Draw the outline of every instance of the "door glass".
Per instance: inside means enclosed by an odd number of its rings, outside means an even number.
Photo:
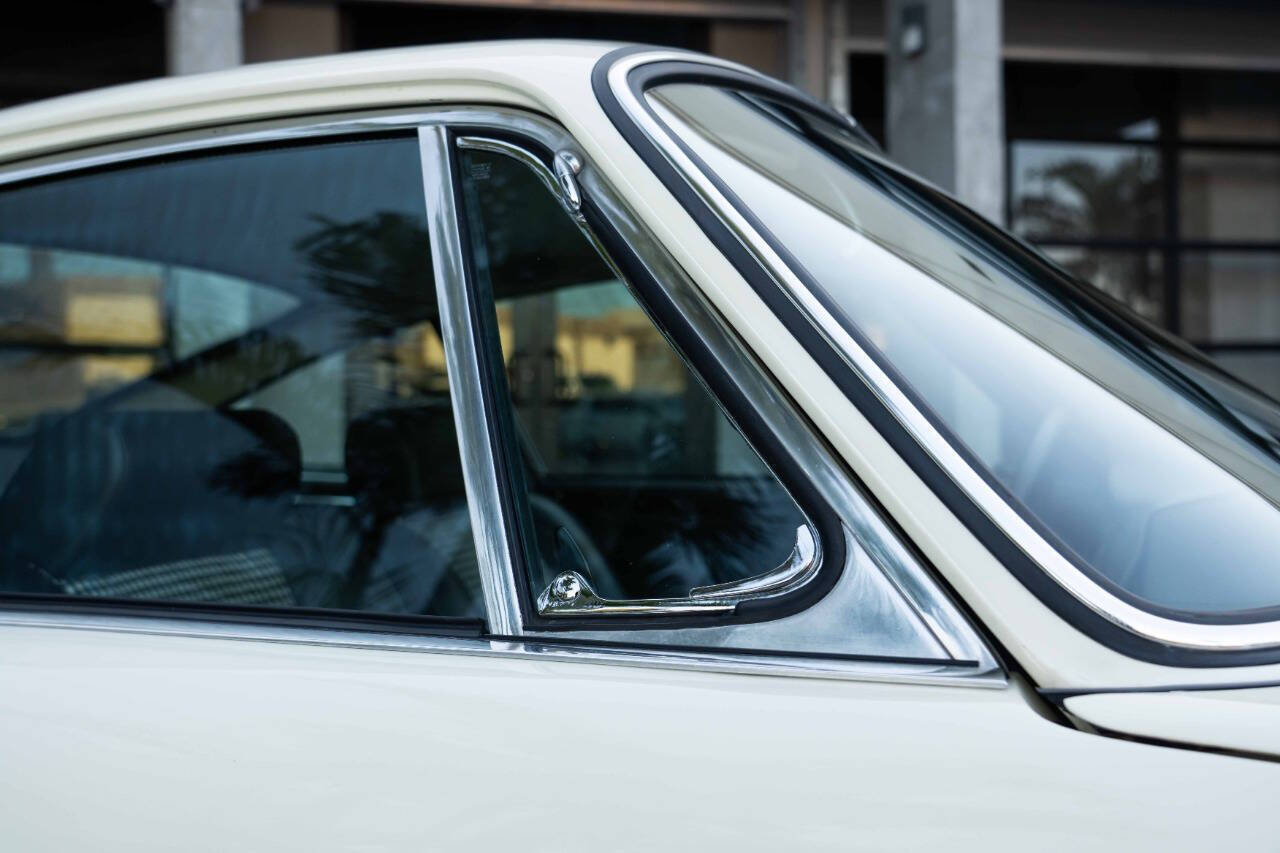
[[[0,194],[0,588],[2,592],[477,617],[483,610],[441,347],[416,143],[406,138],[239,152],[152,163],[16,187]]]
[[[743,579],[769,571],[786,561],[803,520],[795,504],[641,306],[624,280],[607,264],[548,189],[527,166],[502,154],[468,150],[461,153],[471,252],[480,292],[491,294],[538,553],[529,561],[535,595],[560,571],[571,568],[588,577],[602,597],[627,599],[687,596],[694,587]]]

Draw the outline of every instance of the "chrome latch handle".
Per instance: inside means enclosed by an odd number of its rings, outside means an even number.
[[[802,525],[797,530],[795,547],[787,561],[771,572],[737,581],[694,588],[687,598],[629,599],[602,599],[583,575],[575,571],[560,572],[539,595],[536,604],[540,616],[677,615],[723,613],[732,611],[738,602],[782,594],[803,585],[816,571],[819,561],[817,542],[809,527]]]
[[[582,201],[581,192],[578,184],[577,177],[582,168],[582,163],[578,156],[571,151],[561,150],[554,155],[552,163],[555,177],[559,186],[562,198],[567,206],[575,213],[580,210]]]

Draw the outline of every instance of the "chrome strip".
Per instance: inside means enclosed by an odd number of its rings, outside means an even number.
[[[750,71],[736,64],[669,51],[655,51],[625,57],[608,70],[609,85],[630,116],[688,181],[696,192],[783,287],[784,292],[814,324],[816,329],[849,367],[981,510],[1056,582],[1093,611],[1125,629],[1158,642],[1187,649],[1210,650],[1248,650],[1280,645],[1280,622],[1221,625],[1184,622],[1153,614],[1118,598],[1074,566],[1030,526],[944,438],[763,239],[677,145],[666,127],[654,119],[633,94],[626,78],[639,65],[667,61],[696,62],[741,72]]]
[[[694,615],[732,612],[735,605],[733,601],[698,600],[691,598],[620,599],[604,599],[597,594],[587,579],[576,571],[565,571],[557,575],[536,600],[538,615],[556,617],[586,617],[620,615]]]
[[[867,682],[958,686],[1003,689],[1009,682],[999,670],[979,674],[971,667],[939,664],[867,660],[763,657],[710,650],[706,652],[641,648],[603,648],[589,645],[553,644],[539,641],[417,635],[289,626],[269,626],[228,622],[196,622],[176,618],[13,611],[0,610],[0,636],[6,627],[104,632],[210,640],[262,642],[323,647],[435,654],[453,654],[507,659],[562,662],[792,677],[821,678]]]
[[[739,601],[784,593],[805,583],[816,571],[820,563],[820,553],[817,541],[809,525],[802,525],[797,528],[795,545],[787,560],[771,572],[735,581],[692,588],[690,595],[691,599],[727,599]]]
[[[0,624],[364,648],[473,654],[716,671],[1003,688],[1007,680],[979,637],[923,571],[811,434],[796,422],[790,401],[764,380],[747,353],[717,324],[702,329],[716,338],[726,367],[757,403],[769,427],[794,440],[816,483],[841,510],[848,544],[863,543],[870,551],[856,549],[879,565],[953,660],[978,661],[978,667],[853,660],[838,658],[767,656],[713,648],[697,652],[530,641],[484,640],[314,628],[197,622],[183,619],[0,610]],[[123,141],[11,163],[0,168],[0,184],[159,156],[237,145],[398,129],[418,133],[428,207],[441,215],[429,217],[437,273],[446,284],[457,285],[460,252],[450,192],[444,183],[452,174],[435,168],[443,152],[443,124],[493,128],[526,136],[554,151],[573,149],[568,133],[546,120],[519,110],[495,107],[463,108],[445,106],[409,112],[393,110],[291,118],[232,127],[204,128]],[[687,280],[682,270],[656,245],[608,184],[586,163],[577,179],[662,281]],[[471,398],[478,389],[474,348],[446,346],[459,437],[485,434],[484,416]],[[495,557],[484,555],[490,545],[478,542],[478,560],[490,562],[485,606],[491,614],[509,605],[512,574],[508,568],[497,594],[490,595]],[[689,313],[702,317],[712,310],[696,289],[681,287],[671,294]],[[476,501],[473,511],[483,516],[473,529],[502,523],[498,503]],[[485,482],[467,482],[468,492],[497,492],[492,477]],[[438,288],[443,309],[455,286]],[[456,318],[445,342],[461,338]],[[450,310],[442,310],[442,322],[449,322],[456,304],[449,302]],[[491,617],[491,630],[498,635],[502,617]],[[510,551],[503,551],[498,564],[510,567]],[[519,621],[508,637],[520,636]],[[655,642],[671,641],[648,633]]]
[[[374,132],[401,131],[410,133],[422,127],[456,124],[488,126],[528,134],[539,140],[561,140],[564,136],[548,129],[547,121],[522,110],[499,107],[471,108],[451,106],[441,106],[416,110],[390,109],[292,117],[248,123],[239,127],[205,127],[117,141],[0,164],[0,185],[45,177],[68,171],[118,165],[134,161],[248,144],[283,143],[334,136],[350,136]]]
[[[472,530],[484,592],[488,629],[496,634],[515,635],[522,633],[519,596],[498,486],[500,474],[489,438],[484,398],[484,378],[480,371],[471,319],[472,314],[455,199],[448,131],[444,124],[419,128],[419,141],[433,265],[447,369]]]

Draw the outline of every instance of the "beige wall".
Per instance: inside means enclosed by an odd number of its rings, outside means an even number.
[[[1260,68],[1280,70],[1280,2],[1268,4],[1204,3],[1200,4],[1170,3],[1160,7],[1138,0],[1004,0],[1004,58],[1193,67]],[[884,0],[846,0],[848,47],[859,51],[884,51]]]
[[[267,2],[244,15],[244,58],[247,63],[337,53],[341,46],[339,10],[336,5],[325,3],[302,3]]]
[[[768,21],[718,20],[710,22],[710,54],[747,65],[772,76],[785,78],[787,73],[786,52],[787,29],[784,23]]]

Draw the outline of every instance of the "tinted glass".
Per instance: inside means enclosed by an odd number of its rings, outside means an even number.
[[[1148,320],[1159,324],[1164,318],[1164,285],[1161,254],[1153,251],[1126,251],[1076,247],[1046,247],[1042,250],[1065,269],[1123,303]]]
[[[1273,72],[1246,72],[1233,70],[1228,72],[1181,72],[1177,88],[1180,101],[1180,132],[1186,139],[1206,139],[1280,142],[1280,75]]]
[[[1018,141],[1010,145],[1012,193],[1011,221],[1014,231],[1030,238],[1076,238],[1095,237],[1130,238],[1159,236],[1163,224],[1158,153],[1146,146]]]
[[[439,331],[416,143],[411,139],[383,139],[215,155],[131,166],[11,188],[0,194],[0,588],[6,592],[464,616],[482,612]]]
[[[1182,254],[1182,308],[1184,327],[1191,340],[1208,343],[1273,343],[1280,324],[1280,252],[1193,251]]]
[[[802,113],[793,117],[804,129],[776,120],[746,97],[700,85],[662,85],[648,96],[657,112],[755,213],[816,281],[843,322],[883,364],[890,366],[940,430],[1062,554],[1118,593],[1149,605],[1181,611],[1239,611],[1280,605],[1280,574],[1273,555],[1280,553],[1280,409],[1204,366],[1103,309],[1078,289],[915,182],[870,157],[843,129]]]
[[[1205,150],[1185,150],[1180,157],[1180,232],[1182,237],[1196,239],[1280,242],[1280,154]]]
[[[736,580],[769,571],[786,560],[802,519],[795,505],[641,307],[624,281],[608,266],[550,192],[524,164],[500,154],[466,150],[461,152],[473,263],[482,290],[492,295],[537,547],[531,580],[536,593],[558,572],[570,568],[589,576],[600,595],[613,598],[680,597],[693,587]]]

